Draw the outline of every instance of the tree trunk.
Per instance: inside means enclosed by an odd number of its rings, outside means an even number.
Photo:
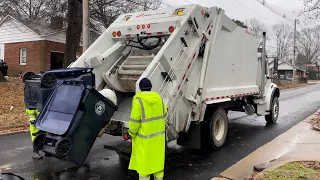
[[[82,28],[82,3],[78,0],[68,0],[68,23],[66,39],[66,43],[64,56],[63,67],[64,68],[68,67],[70,64],[76,60],[76,54],[79,50],[80,40]]]

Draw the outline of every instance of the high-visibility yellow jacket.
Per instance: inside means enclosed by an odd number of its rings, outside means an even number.
[[[136,170],[140,174],[144,174],[146,175],[155,173],[164,170],[165,154],[165,146],[166,142],[165,133],[165,117],[167,112],[167,108],[159,94],[155,92],[140,92],[135,95],[132,102],[132,109],[129,124],[129,133],[132,138],[132,152],[129,167],[132,170]]]
[[[40,113],[38,110],[32,110],[26,109],[26,113],[29,119],[29,123],[30,133],[32,141],[34,141],[34,140],[36,136],[39,131],[35,126],[34,124],[35,124],[36,119]]]

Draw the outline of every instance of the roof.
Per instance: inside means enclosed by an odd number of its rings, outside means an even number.
[[[19,22],[32,31],[41,36],[45,36],[54,34],[62,31],[66,31],[66,29],[57,29],[51,28],[49,24],[38,21],[32,20],[22,20],[20,21],[10,15],[8,15],[0,21],[0,26],[5,22],[11,19],[15,20],[15,21]]]
[[[280,66],[281,65],[287,65],[291,67],[293,70],[293,64],[292,64],[288,62],[281,61],[281,63],[279,60],[278,65],[278,70],[288,70],[290,69],[281,69]],[[296,69],[300,71],[306,71],[306,70],[298,66],[296,66]],[[273,69],[274,68],[272,63],[274,62],[270,63],[269,64],[269,69]]]

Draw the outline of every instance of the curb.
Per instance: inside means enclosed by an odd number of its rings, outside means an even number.
[[[320,118],[320,108],[319,110],[311,114],[281,134],[274,138],[274,139],[258,148],[254,151],[245,157],[244,157],[235,164],[232,165],[220,173],[218,177],[225,177],[230,178],[235,180],[239,179],[254,180],[258,180],[260,176],[269,171],[285,164],[290,163],[290,161],[297,161],[297,159],[302,159],[306,157],[300,158],[293,158],[285,159],[285,158],[280,161],[276,161],[275,158],[278,159],[281,155],[270,154],[266,157],[260,156],[269,152],[267,148],[273,147],[282,146],[278,149],[285,152],[287,148],[286,144],[281,145],[276,142],[284,141],[289,144],[285,139],[290,139],[291,135],[295,135],[300,136],[296,133],[301,131],[301,132],[305,131],[311,133],[313,131],[313,135],[319,137],[319,133],[313,130],[313,126],[310,122],[316,117]],[[312,153],[308,158],[313,160],[315,159],[319,159],[317,153]],[[309,136],[305,136],[303,141],[308,140]],[[315,142],[319,143],[318,137]],[[311,147],[309,146],[300,146],[303,147]],[[320,126],[318,126],[319,130],[320,132]],[[258,158],[255,160],[252,158]],[[256,157],[258,155],[261,157]]]
[[[259,180],[263,178],[264,174],[265,173],[271,170],[269,167],[271,166],[267,167],[265,167],[265,169],[263,171],[259,172],[253,177],[251,179],[255,180]],[[310,122],[315,116],[319,116],[320,112],[320,109],[308,117],[306,118],[302,121],[299,123],[303,122],[310,123]],[[316,126],[312,126],[313,128],[313,130],[318,131],[320,132],[320,127]],[[297,162],[293,160],[293,161],[288,162],[283,164],[284,165],[280,165],[282,166],[289,163],[295,162]]]
[[[19,130],[21,131],[16,131],[5,133],[0,133],[0,136],[7,136],[12,135],[25,133],[30,131],[28,130]]]

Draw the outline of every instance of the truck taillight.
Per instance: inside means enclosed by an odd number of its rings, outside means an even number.
[[[140,29],[140,25],[137,25],[137,29]]]
[[[123,134],[124,141],[125,140],[129,140],[130,137],[129,136],[126,132],[125,134]]]
[[[116,37],[117,35],[116,31],[115,33],[114,31],[112,34],[113,37]]]
[[[169,27],[169,32],[171,33],[176,29],[172,26]]]
[[[119,30],[117,33],[118,38],[119,37],[121,37],[121,32]]]
[[[145,29],[145,25],[142,25],[142,29]]]
[[[148,23],[147,28],[150,28],[152,26],[149,24]]]

